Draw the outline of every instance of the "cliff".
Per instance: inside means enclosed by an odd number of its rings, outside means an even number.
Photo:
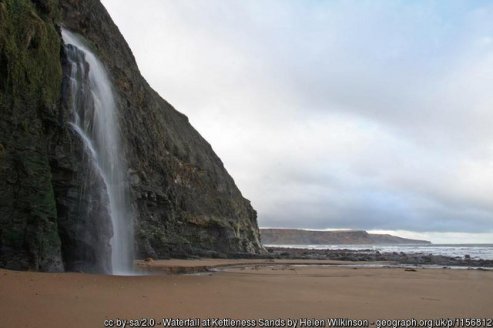
[[[58,14],[56,3],[50,1],[2,0],[0,4],[0,247],[0,266],[15,269],[31,269],[51,271],[58,271],[63,268],[61,257],[61,245],[58,233],[57,212],[48,153],[48,147],[57,128],[62,74],[60,51],[61,43],[54,21]]]
[[[107,69],[116,95],[123,151],[121,155],[128,168],[126,175],[130,189],[130,201],[134,216],[135,253],[138,258],[149,257],[160,258],[196,255],[223,256],[239,253],[258,253],[264,251],[260,243],[255,210],[243,196],[211,147],[189,123],[187,117],[177,111],[154,91],[140,74],[131,50],[99,0],[0,0],[0,267],[52,271],[68,270],[105,271],[100,257],[108,256],[96,250],[108,247],[112,232],[106,220],[89,215],[92,208],[105,205],[91,203],[86,191],[88,177],[83,165],[83,145],[69,124],[71,119],[67,81],[70,69],[60,33],[61,26],[82,36]]]
[[[324,244],[328,245],[347,244],[430,244],[430,241],[408,239],[386,234],[371,234],[364,231],[357,231],[353,230],[343,231],[316,231],[293,229],[261,229],[262,242],[267,245],[291,245]]]

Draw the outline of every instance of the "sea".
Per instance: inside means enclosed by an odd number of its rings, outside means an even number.
[[[369,250],[389,253],[396,252],[403,252],[409,254],[418,253],[447,256],[452,257],[459,257],[464,258],[467,254],[473,259],[493,260],[493,244],[412,244],[400,244],[398,245],[264,245],[267,247],[279,247],[305,249],[352,250]]]

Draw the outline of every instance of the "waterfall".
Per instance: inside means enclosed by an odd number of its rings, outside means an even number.
[[[122,153],[118,120],[118,111],[110,80],[104,66],[80,37],[62,28],[62,34],[70,70],[70,78],[69,85],[71,93],[72,120],[71,125],[73,129],[80,138],[84,146],[85,156],[88,160],[94,174],[98,176],[99,184],[96,192],[89,196],[103,206],[100,212],[104,212],[101,216],[109,216],[112,228],[112,236],[110,240],[111,254],[111,259],[105,259],[105,266],[110,269],[112,274],[126,274],[132,272],[133,262],[133,217],[128,194],[129,189],[126,177],[127,168]]]

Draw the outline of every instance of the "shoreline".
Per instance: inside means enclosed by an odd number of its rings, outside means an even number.
[[[135,261],[135,266],[136,272],[146,274],[184,274],[207,273],[212,273],[228,271],[229,269],[246,268],[259,268],[304,266],[321,267],[327,266],[334,267],[351,265],[358,266],[358,262],[339,261],[329,260],[295,259],[279,260],[281,259],[219,259],[204,258],[191,260],[187,259],[146,260],[139,260]],[[373,264],[382,265],[387,265],[390,263],[384,262],[376,262]]]
[[[389,261],[358,261],[315,259],[212,259],[205,258],[192,260],[184,259],[150,260],[139,260],[135,261],[135,270],[137,274],[149,275],[158,274],[201,274],[222,272],[226,272],[240,268],[242,269],[259,268],[273,268],[275,269],[284,268],[311,267],[316,268],[327,268],[380,269],[402,269],[406,270],[427,269],[473,270],[485,271],[489,271],[493,272],[493,267],[455,266],[444,266],[433,264],[406,264]]]
[[[249,265],[265,266],[274,265],[322,265],[359,267],[418,268],[426,268],[435,269],[439,268],[450,269],[493,270],[493,260],[476,259],[469,257],[455,257],[440,255],[435,255],[424,253],[386,252],[370,249],[344,249],[342,244],[340,249],[316,249],[289,247],[265,246],[267,252],[262,254],[247,254],[241,253],[212,257],[197,257],[174,259],[155,259],[135,260],[135,270],[139,272],[157,272],[173,274],[188,274],[219,271],[230,266]]]
[[[435,255],[427,253],[381,252],[376,250],[368,249],[358,250],[344,249],[342,244],[340,249],[314,249],[298,248],[276,247],[265,247],[270,257],[277,259],[311,259],[326,260],[347,261],[364,263],[369,262],[388,262],[397,265],[413,265],[417,266],[424,265],[432,265],[448,267],[464,267],[493,268],[493,260],[475,259],[470,257],[456,257],[440,255]]]

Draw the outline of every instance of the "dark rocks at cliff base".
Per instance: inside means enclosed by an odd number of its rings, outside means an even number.
[[[453,257],[420,253],[388,252],[381,252],[369,249],[361,250],[338,249],[334,250],[286,248],[278,247],[266,247],[271,258],[280,259],[299,259],[322,260],[329,260],[352,261],[366,263],[378,261],[381,262],[390,262],[395,264],[418,265],[452,266],[471,267],[493,267],[493,260],[473,259],[470,257]]]

